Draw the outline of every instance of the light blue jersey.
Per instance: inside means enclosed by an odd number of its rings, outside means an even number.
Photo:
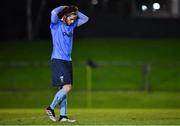
[[[51,57],[51,59],[60,59],[68,61],[70,61],[72,60],[71,56],[73,43],[73,33],[75,28],[79,26],[80,26],[88,21],[88,17],[80,12],[78,10],[77,14],[78,18],[75,22],[70,25],[66,25],[63,21],[58,18],[58,13],[60,13],[64,8],[64,6],[60,6],[52,10],[51,15],[51,22],[50,26],[51,30],[53,45],[53,49]]]

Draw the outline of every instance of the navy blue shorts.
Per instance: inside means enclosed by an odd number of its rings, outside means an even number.
[[[63,87],[62,86],[67,84],[71,84],[73,83],[72,80],[73,82],[72,78],[73,80],[72,65],[72,61],[67,61],[59,59],[52,59],[51,62],[52,76],[52,80],[53,86],[59,86]]]

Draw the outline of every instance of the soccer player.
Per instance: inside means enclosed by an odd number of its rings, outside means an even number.
[[[75,122],[76,120],[69,119],[66,112],[67,108],[67,94],[71,91],[73,82],[72,77],[73,73],[72,72],[72,60],[71,56],[73,43],[73,32],[75,28],[80,26],[87,22],[88,21],[88,17],[80,12],[79,12],[77,7],[75,6],[60,6],[52,10],[51,15],[51,20],[50,27],[52,36],[53,48],[51,59],[52,78],[53,86],[54,86],[58,88],[58,90],[52,102],[49,107],[46,108],[46,112],[49,118],[54,122],[56,121],[54,110],[57,105],[60,105],[60,114],[59,121],[64,122]]]

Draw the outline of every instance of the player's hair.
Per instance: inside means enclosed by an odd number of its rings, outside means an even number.
[[[59,19],[60,19],[64,16],[68,16],[67,17],[71,15],[77,15],[78,8],[77,7],[73,5],[74,6],[69,6],[64,8],[61,13],[58,14]]]

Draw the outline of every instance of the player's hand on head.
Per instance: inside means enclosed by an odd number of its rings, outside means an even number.
[[[78,7],[76,6],[73,7],[77,10],[75,11],[78,11]]]

